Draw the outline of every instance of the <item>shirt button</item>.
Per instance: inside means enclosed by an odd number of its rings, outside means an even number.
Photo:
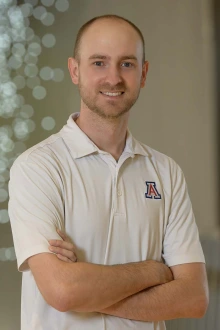
[[[119,197],[120,196],[122,195],[122,191],[120,190],[119,189],[117,193]]]

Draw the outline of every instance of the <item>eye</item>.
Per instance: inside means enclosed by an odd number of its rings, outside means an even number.
[[[95,66],[101,66],[105,64],[101,61],[97,61],[92,64],[95,64]]]
[[[133,64],[129,62],[125,62],[121,64],[125,64],[125,67],[132,67],[133,65]]]

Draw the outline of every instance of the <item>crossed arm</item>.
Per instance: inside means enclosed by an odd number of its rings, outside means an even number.
[[[199,318],[204,315],[208,304],[208,290],[205,266],[201,263],[195,263],[179,265],[171,267],[172,273],[168,267],[161,263],[154,261],[146,261],[121,265],[107,266],[78,262],[76,263],[67,263],[60,260],[54,255],[44,253],[31,257],[28,261],[40,291],[48,303],[60,311],[66,311],[73,310],[79,312],[97,312],[135,320],[148,321],[155,321],[172,319],[177,318]]]

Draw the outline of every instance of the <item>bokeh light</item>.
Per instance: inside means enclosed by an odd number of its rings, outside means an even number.
[[[0,223],[3,224],[9,222],[9,218],[8,211],[7,209],[4,209],[0,210]]]
[[[61,82],[64,78],[64,73],[62,69],[57,68],[53,70],[53,80],[56,82]]]
[[[42,128],[46,130],[50,130],[54,129],[55,125],[56,125],[56,123],[54,119],[54,118],[47,116],[49,117],[45,117],[42,119],[41,126],[44,127]]]
[[[42,79],[48,81],[46,80],[51,80],[53,77],[53,70],[49,67],[43,67],[40,71],[40,76]]]
[[[50,26],[54,23],[55,19],[54,15],[51,13],[46,13],[46,14],[41,20],[42,24],[46,26]]]
[[[3,202],[5,202],[8,198],[8,191],[6,189],[0,188],[0,203]]]
[[[64,11],[68,10],[69,6],[69,2],[66,0],[57,0],[55,4],[56,9],[61,12],[65,12]]]
[[[56,0],[41,0],[41,2],[44,6],[49,7],[53,5],[55,1]]]
[[[45,47],[49,48],[53,47],[56,43],[56,39],[54,35],[52,34],[47,34],[45,35],[44,35],[42,39],[42,43]]]
[[[39,100],[43,100],[41,99],[45,98],[46,94],[47,94],[46,89],[42,86],[37,86],[33,89],[32,93],[34,97],[35,98]]]

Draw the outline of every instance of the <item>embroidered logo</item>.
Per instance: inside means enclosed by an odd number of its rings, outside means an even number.
[[[161,196],[158,191],[156,187],[156,183],[154,182],[146,181],[147,189],[147,193],[146,191],[145,196],[146,198],[155,199],[161,199]]]

